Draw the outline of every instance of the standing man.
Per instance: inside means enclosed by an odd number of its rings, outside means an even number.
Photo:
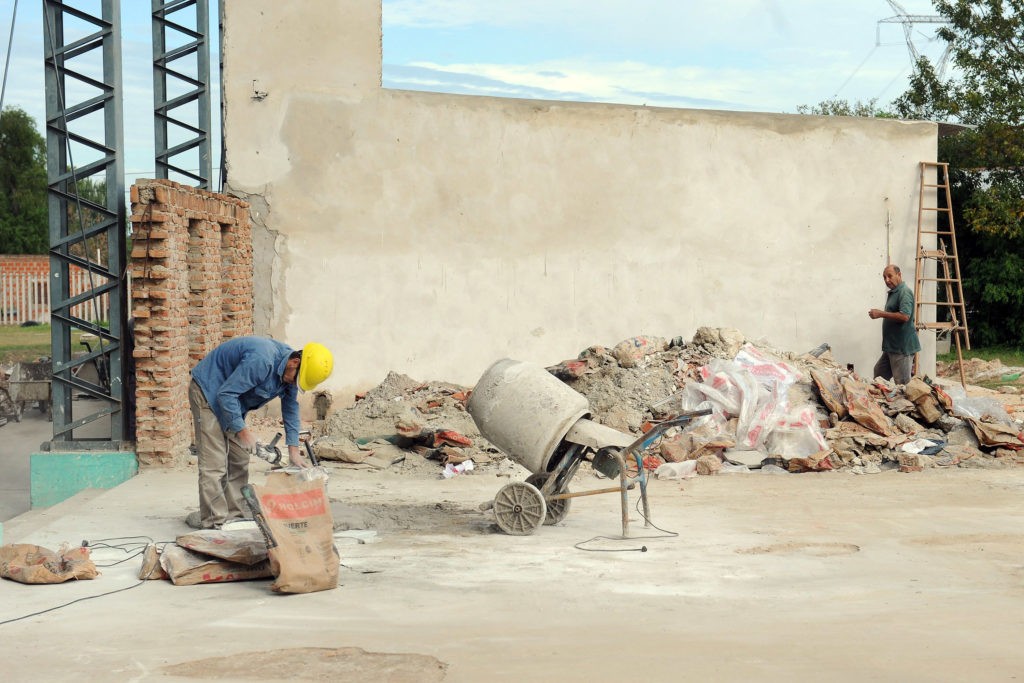
[[[194,528],[220,528],[225,522],[245,517],[241,488],[247,484],[249,459],[257,447],[256,438],[245,422],[246,414],[279,397],[290,461],[295,466],[307,467],[298,439],[300,429],[297,390],[310,391],[329,376],[333,367],[333,356],[322,344],[308,343],[300,352],[270,338],[247,336],[229,339],[209,353],[191,372],[189,399],[194,425],[194,438],[198,454],[200,510],[187,515],[186,522]]]
[[[884,310],[869,309],[869,318],[874,319],[882,318],[882,353],[873,370],[874,376],[894,380],[897,384],[904,385],[908,383],[911,377],[914,356],[921,348],[914,322],[914,312],[915,304],[914,295],[903,281],[899,267],[891,264],[883,270],[883,279],[889,291]]]

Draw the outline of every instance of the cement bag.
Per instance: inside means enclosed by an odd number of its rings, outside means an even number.
[[[801,406],[790,410],[783,418],[776,421],[769,434],[766,442],[767,452],[789,458],[807,458],[823,451],[827,452],[829,448],[818,424],[814,409],[809,406]]]
[[[69,550],[64,545],[58,553],[36,545],[24,544],[0,545],[0,577],[26,584],[53,584],[60,583],[73,579],[94,579],[99,573],[89,556],[88,548],[76,547]]]
[[[326,479],[315,476],[315,469],[289,473],[269,473],[264,486],[246,486],[242,492],[253,511],[254,517],[265,537],[272,572],[275,580],[271,587],[272,591],[284,593],[307,593],[332,589],[338,585],[340,557],[333,541],[333,520],[326,493]]]
[[[897,430],[894,424],[870,394],[869,386],[850,377],[844,377],[840,380],[846,396],[846,404],[851,418],[864,427],[883,436],[893,436]]]
[[[142,562],[138,576],[139,580],[165,580],[170,578],[160,564],[160,556],[161,552],[156,544],[149,543],[144,550]]]
[[[668,348],[668,342],[664,338],[653,336],[638,336],[622,341],[611,350],[613,356],[622,368],[631,368],[637,366],[645,356],[664,351]]]
[[[159,555],[160,564],[174,585],[193,585],[203,583],[212,583],[231,582],[272,577],[269,561],[251,565],[231,562],[218,558],[197,553],[177,545],[167,545]]]
[[[830,412],[835,412],[840,420],[848,416],[848,409],[846,405],[845,393],[840,383],[839,378],[836,373],[811,368],[810,374],[813,382],[818,391],[823,404],[828,408]]]
[[[177,545],[202,554],[237,563],[253,565],[268,559],[267,545],[259,529],[242,529],[229,531],[212,529],[193,532],[176,538]]]

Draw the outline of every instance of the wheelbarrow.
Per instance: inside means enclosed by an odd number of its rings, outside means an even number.
[[[493,509],[498,528],[511,535],[530,535],[542,525],[558,524],[568,515],[572,498],[607,493],[620,493],[622,509],[622,537],[628,538],[629,518],[628,492],[639,486],[645,526],[651,526],[647,490],[647,476],[642,462],[643,452],[669,429],[686,424],[696,417],[710,414],[710,410],[692,411],[662,422],[639,438],[591,421],[589,401],[539,366],[505,358],[492,365],[479,380],[471,395],[467,409],[483,436],[531,473],[524,481],[510,483],[500,489],[494,499],[481,505],[482,510]],[[618,479],[618,486],[570,493],[569,483],[583,462],[590,462],[593,468],[611,479]],[[629,475],[627,464],[630,460],[636,464],[636,475]]]
[[[47,361],[17,363],[12,370],[9,382],[9,391],[11,400],[17,405],[21,413],[25,412],[26,408],[33,406],[46,413],[48,421],[52,419],[51,384],[52,373],[51,362]]]

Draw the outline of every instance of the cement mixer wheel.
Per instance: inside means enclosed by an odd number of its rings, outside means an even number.
[[[498,526],[506,533],[510,535],[530,535],[544,522],[547,512],[547,506],[542,494],[538,488],[526,482],[512,482],[501,488],[495,497],[493,508]]]
[[[564,499],[545,499],[547,507],[547,512],[543,524],[546,525],[553,525],[558,523],[565,519],[569,511],[571,499],[566,498]],[[542,489],[546,481],[551,475],[550,473],[535,473],[526,478],[526,483],[533,485],[538,489]],[[554,493],[568,493],[568,488],[564,491],[557,491]]]

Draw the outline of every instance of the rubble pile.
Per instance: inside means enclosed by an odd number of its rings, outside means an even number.
[[[999,358],[988,361],[978,358],[963,359],[963,368],[965,377],[971,384],[978,384],[982,382],[1014,382],[1024,376],[1024,368],[1003,365]],[[959,378],[959,365],[957,361],[946,362],[938,361],[936,365],[936,374],[940,377]],[[1018,393],[1016,390],[1009,393]]]
[[[375,467],[387,467],[402,462],[406,469],[415,469],[426,461],[434,461],[429,467],[457,466],[470,459],[478,464],[490,462],[495,456],[500,457],[497,450],[482,438],[466,408],[470,388],[441,381],[422,383],[402,374],[390,372],[380,384],[357,397],[354,405],[329,415],[324,421],[316,423],[314,432],[316,452],[319,458]]]
[[[588,399],[594,421],[637,436],[669,417],[709,407],[713,413],[670,431],[645,455],[643,467],[677,476],[751,470],[801,472],[845,469],[859,474],[892,469],[915,473],[929,467],[1004,467],[1014,465],[1024,453],[1024,435],[1019,424],[992,397],[968,397],[960,386],[915,378],[905,388],[880,379],[866,380],[834,362],[826,344],[806,354],[774,349],[768,342],[747,340],[738,329],[702,327],[690,341],[644,336],[627,339],[612,347],[592,346],[547,370]],[[385,468],[397,462],[436,469],[473,461],[478,465],[503,461],[505,457],[482,437],[465,407],[471,388],[444,382],[420,382],[392,371],[381,384],[357,398],[356,403],[318,423],[316,447],[321,458]]]

